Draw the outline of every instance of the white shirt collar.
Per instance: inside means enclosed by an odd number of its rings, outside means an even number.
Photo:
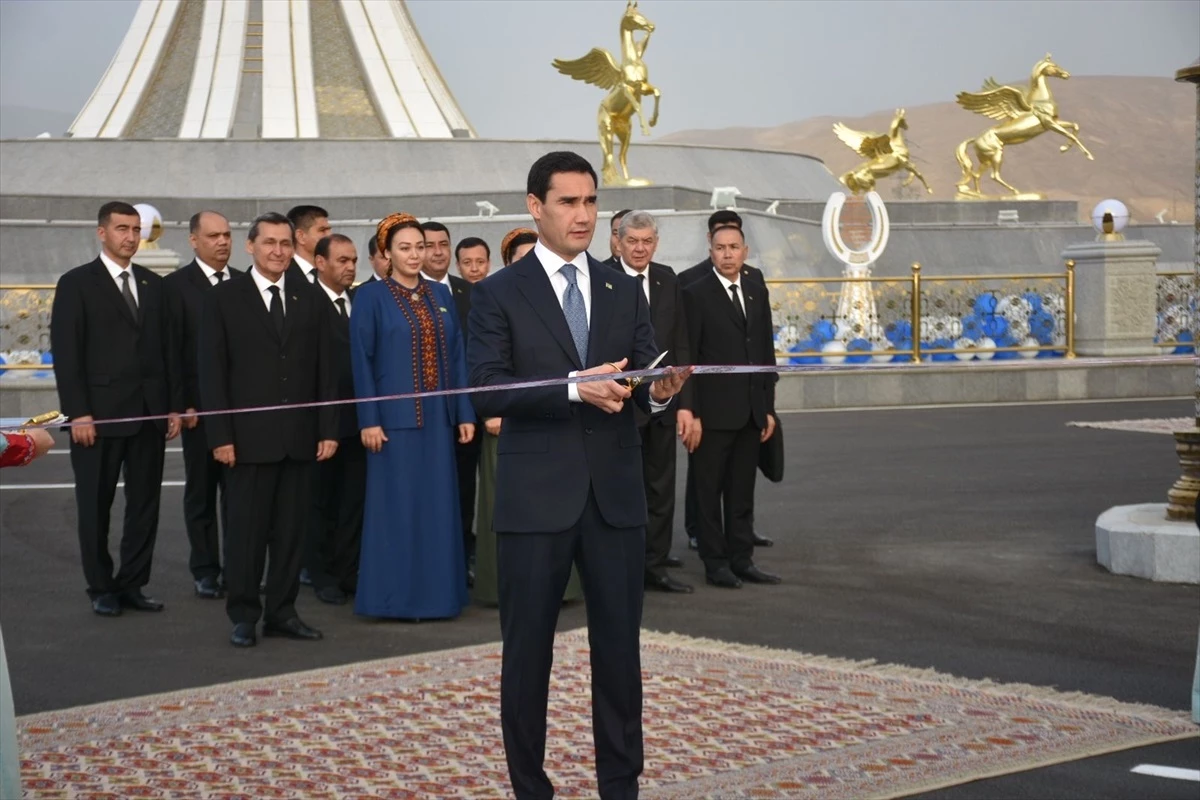
[[[315,270],[315,266],[297,253],[294,253],[293,257],[296,262],[302,269],[306,278]]]
[[[449,288],[453,288],[450,279],[449,272],[445,273],[441,279],[436,281],[448,287]]]
[[[640,275],[644,275],[648,277],[649,271],[649,265],[648,263],[645,269],[639,272],[639,271],[629,266],[622,257],[619,263],[625,272],[632,277],[637,277]]]
[[[348,297],[345,291],[336,293],[318,278],[317,283],[322,289],[332,302],[336,302],[337,298],[346,299],[347,303],[349,302]]]
[[[100,258],[114,280],[120,282],[120,275],[124,272],[131,272],[132,262],[129,267],[123,268],[110,258],[105,252],[101,251]]]
[[[580,282],[590,280],[588,257],[586,251],[578,254],[575,258],[568,262],[545,247],[539,239],[534,246],[533,251],[549,277],[558,272],[565,263],[571,263],[578,269]]]
[[[737,280],[731,281],[724,276],[714,265],[713,271],[722,284],[723,288],[728,293],[730,286],[737,285],[741,291],[740,282],[741,273],[738,273]]]
[[[217,270],[201,260],[199,257],[195,257],[195,261],[211,284],[213,277],[217,274]],[[221,271],[228,277],[229,275],[227,268]]]
[[[258,271],[256,267],[251,266],[250,273],[260,293],[266,294],[270,286],[278,286],[282,297],[284,286],[284,277],[281,275],[277,282],[272,282]]]

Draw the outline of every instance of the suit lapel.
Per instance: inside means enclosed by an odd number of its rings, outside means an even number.
[[[595,362],[604,333],[608,328],[615,304],[613,283],[604,265],[597,261],[589,258],[589,271],[591,290],[591,304],[589,324],[589,342],[588,347],[589,361]]]
[[[745,324],[738,316],[733,306],[732,295],[727,289],[722,281],[713,272],[707,279],[710,285],[710,290],[716,299],[717,297],[723,305],[730,320],[739,330],[744,329],[748,321],[748,316]],[[744,287],[744,281],[740,284]]]
[[[741,273],[742,277],[739,283],[739,290],[742,294],[743,305],[746,318],[746,327],[748,331],[753,324],[756,316],[751,310],[757,298],[758,292],[753,286],[753,283],[749,273],[744,267]]]
[[[135,328],[139,328],[139,323],[130,309],[107,268],[98,257],[93,264],[93,276],[97,284],[99,293],[115,305],[124,318]],[[130,280],[136,280],[136,276],[132,276]]]
[[[522,279],[518,283],[518,287],[539,317],[547,327],[562,349],[579,368],[583,368],[559,301],[544,269],[534,252],[530,251],[524,258],[507,268],[516,269]]]
[[[260,321],[275,341],[280,342],[280,337],[271,319],[256,282],[251,278],[245,281],[236,282],[241,288],[249,313]],[[285,328],[286,326],[286,313],[285,315]]]

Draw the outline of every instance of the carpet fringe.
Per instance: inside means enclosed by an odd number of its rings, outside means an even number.
[[[1096,712],[1126,714],[1156,721],[1177,722],[1188,715],[1187,711],[1169,709],[1149,704],[1129,702],[1080,691],[1064,691],[1056,688],[1022,683],[997,682],[990,679],[971,679],[940,672],[935,669],[877,662],[873,659],[859,660],[819,655],[790,650],[697,637],[677,633],[642,630],[642,641],[662,646],[699,649],[714,653],[790,663],[802,663],[806,666],[841,672],[865,672],[881,678],[907,680],[942,685],[949,684],[995,696],[1017,696],[1047,703],[1059,703],[1085,707]],[[1200,736],[1200,726],[1196,735]]]

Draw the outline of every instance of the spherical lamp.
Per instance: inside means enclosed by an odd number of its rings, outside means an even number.
[[[1097,241],[1120,241],[1125,238],[1121,232],[1129,220],[1129,213],[1127,208],[1121,201],[1114,199],[1107,199],[1102,201],[1093,209],[1091,217],[1093,225],[1098,232]]]
[[[163,233],[163,223],[161,214],[154,206],[143,203],[133,205],[141,217],[141,241],[138,249],[157,249],[158,245],[156,243]]]

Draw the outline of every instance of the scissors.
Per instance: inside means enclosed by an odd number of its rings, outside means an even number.
[[[648,365],[644,369],[650,370],[656,368],[663,360],[668,353],[668,350],[664,350]],[[627,387],[631,390],[636,389],[645,379],[640,377],[636,377],[627,380],[626,383]]]

